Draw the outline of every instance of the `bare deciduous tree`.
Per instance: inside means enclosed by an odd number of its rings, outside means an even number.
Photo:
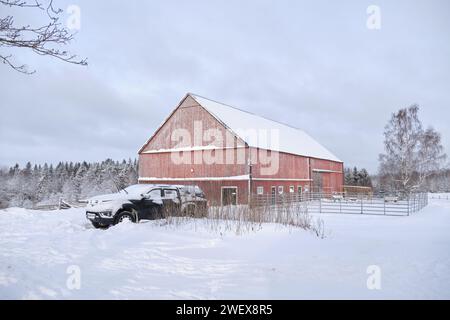
[[[439,170],[445,160],[446,156],[443,151],[440,134],[431,127],[424,131],[421,122],[418,117],[419,108],[416,104],[410,107],[402,109],[393,114],[385,128],[384,135],[385,154],[380,154],[380,176],[384,178],[385,183],[391,187],[407,193],[421,188],[427,177]]]
[[[431,127],[430,127],[422,134],[420,142],[420,148],[418,156],[418,185],[422,186],[427,178],[433,173],[439,171],[444,163],[446,158],[446,154],[444,153],[444,149],[441,143],[441,135]]]
[[[5,17],[0,17],[0,61],[17,71],[27,74],[31,74],[35,72],[29,70],[26,64],[16,63],[13,59],[13,55],[3,52],[8,48],[25,48],[30,50],[39,55],[53,57],[69,63],[81,65],[87,65],[87,59],[79,59],[74,55],[65,50],[61,50],[60,47],[68,45],[73,38],[74,34],[70,32],[61,24],[59,20],[62,10],[53,8],[53,0],[48,0],[45,5],[41,0],[0,0],[0,7],[13,8],[21,8],[24,10],[34,10],[43,12],[48,20],[48,23],[39,26],[23,25],[16,25],[13,15],[8,15]]]

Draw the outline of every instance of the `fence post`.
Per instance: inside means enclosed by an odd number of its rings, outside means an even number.
[[[386,199],[384,195],[383,200],[383,205],[384,215],[386,215]]]
[[[320,194],[319,197],[319,213],[322,213],[322,206],[321,199],[322,201]]]
[[[421,203],[422,199],[421,194],[418,194],[418,212],[421,208]]]
[[[410,196],[408,193],[407,202],[407,216],[411,215],[410,214],[409,210],[410,212]]]
[[[415,212],[419,211],[418,210],[418,201],[417,194],[414,195],[415,201]]]
[[[361,201],[361,214],[363,214],[363,197],[362,196],[360,197]]]
[[[421,205],[421,194],[418,194],[417,197],[417,209],[419,212]]]

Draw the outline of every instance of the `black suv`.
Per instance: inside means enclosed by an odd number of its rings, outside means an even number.
[[[117,193],[98,196],[89,199],[86,210],[86,216],[96,228],[106,228],[126,220],[137,222],[141,220],[148,220],[161,219],[171,216],[182,216],[203,217],[207,216],[207,203],[203,191],[197,186],[163,185],[137,184],[126,188]]]

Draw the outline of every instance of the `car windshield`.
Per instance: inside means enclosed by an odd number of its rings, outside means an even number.
[[[121,194],[138,195],[144,194],[148,192],[154,187],[153,185],[137,184],[136,185],[132,185],[120,191]]]

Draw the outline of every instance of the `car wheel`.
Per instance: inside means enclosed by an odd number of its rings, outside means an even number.
[[[126,211],[123,211],[117,215],[115,224],[117,224],[127,220],[132,222],[136,222],[134,215],[130,212]]]

